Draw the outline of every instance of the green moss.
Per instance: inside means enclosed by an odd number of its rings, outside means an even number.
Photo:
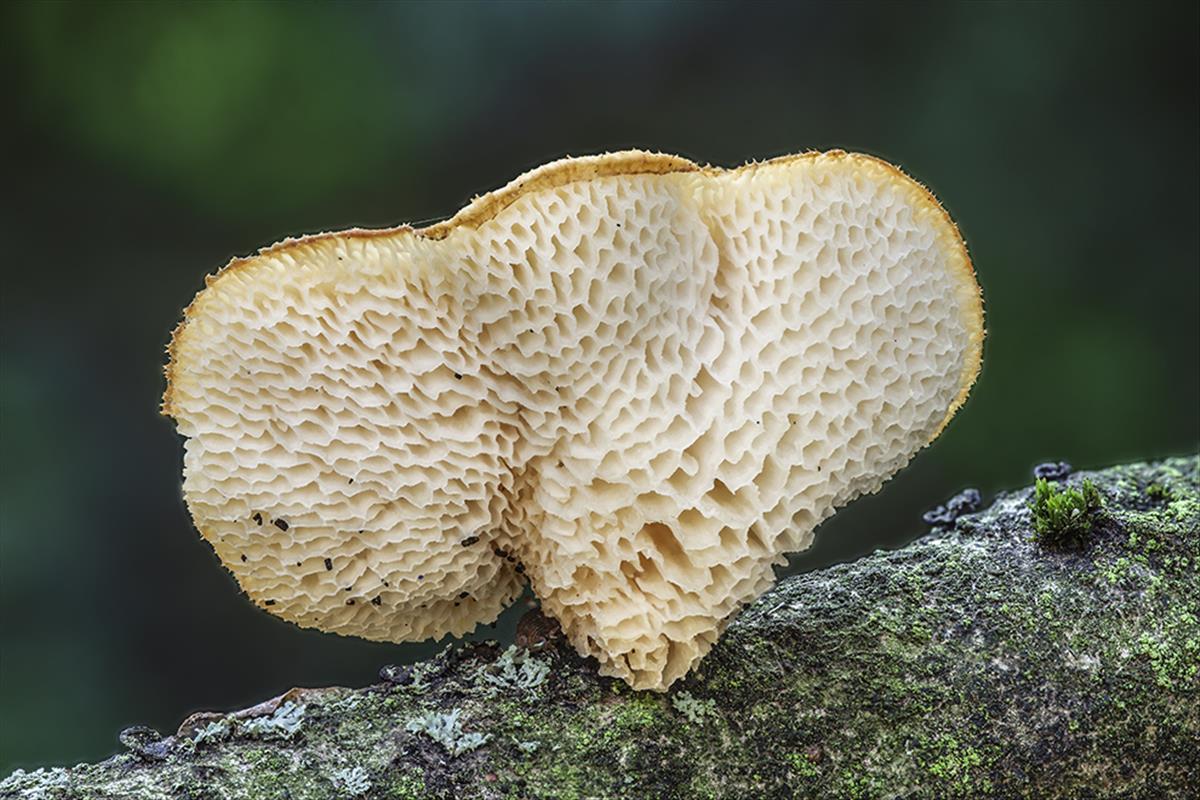
[[[247,796],[272,800],[282,800],[291,796],[290,787],[293,769],[291,761],[278,751],[265,747],[259,747],[247,750],[230,763],[229,770],[244,773],[246,783],[245,787]]]
[[[664,721],[664,712],[662,702],[652,694],[644,692],[640,692],[632,696],[615,711],[612,718],[613,723],[627,729],[634,729],[649,726]]]
[[[1149,484],[1146,489],[1146,495],[1153,500],[1160,501],[1169,501],[1172,497],[1170,490],[1158,482]]]
[[[820,777],[820,771],[818,767],[806,753],[794,752],[789,752],[784,755],[784,759],[790,769],[797,777],[807,780],[812,780]]]
[[[1081,545],[1093,526],[1095,512],[1104,504],[1099,492],[1092,480],[1084,480],[1081,489],[1070,488],[1060,489],[1057,484],[1043,479],[1037,479],[1031,508],[1033,515],[1035,540],[1048,547],[1071,547]]]
[[[1167,511],[1171,519],[1176,522],[1182,522],[1186,520],[1193,519],[1200,516],[1200,499],[1194,496],[1190,497],[1172,500],[1168,506]]]
[[[1195,680],[1200,670],[1200,624],[1194,609],[1174,609],[1159,629],[1153,632],[1142,632],[1138,638],[1136,652],[1148,660],[1156,684],[1161,688],[1197,691]]]
[[[885,788],[881,783],[864,774],[846,770],[841,773],[839,781],[836,786],[837,796],[845,797],[849,800],[869,800],[884,796]]]
[[[977,748],[963,745],[953,736],[943,735],[936,739],[930,746],[930,751],[920,759],[928,773],[945,787],[952,794],[963,796],[971,796],[991,790],[991,782],[983,773],[989,761]]]
[[[416,800],[427,797],[425,784],[421,772],[414,770],[399,770],[390,776],[389,782],[384,791],[384,795],[391,800]]]

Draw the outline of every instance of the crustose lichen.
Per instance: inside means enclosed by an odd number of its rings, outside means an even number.
[[[1034,497],[1030,507],[1032,511],[1034,527],[1034,540],[1048,547],[1065,547],[1080,546],[1094,524],[1094,513],[1102,506],[1103,501],[1097,488],[1090,480],[1084,480],[1080,489],[1070,488],[1061,489],[1053,482],[1039,478],[1035,483]]]

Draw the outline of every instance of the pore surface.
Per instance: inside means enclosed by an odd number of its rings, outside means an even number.
[[[768,586],[784,553],[809,546],[813,528],[838,506],[875,489],[935,436],[964,398],[978,368],[982,333],[980,298],[960,237],[935,200],[897,170],[868,157],[836,153],[789,158],[729,171],[700,169],[679,160],[623,153],[550,165],[433,230],[325,235],[286,243],[228,267],[196,298],[173,342],[166,407],[186,438],[184,496],[201,531],[255,602],[299,625],[396,642],[463,632],[495,618],[528,581],[575,646],[636,687],[662,689],[689,670],[713,644],[730,615]]]

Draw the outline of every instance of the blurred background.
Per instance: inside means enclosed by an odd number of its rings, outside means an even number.
[[[891,160],[934,189],[966,234],[985,293],[989,333],[983,373],[968,404],[939,440],[878,495],[860,500],[825,526],[793,572],[902,544],[923,532],[920,513],[967,485],[993,492],[1028,483],[1033,464],[1054,457],[1083,467],[1195,451],[1200,440],[1197,74],[1197,7],[1195,3],[911,4],[506,4],[60,3],[8,4],[0,13],[0,71],[9,85],[2,131],[5,171],[0,346],[0,776],[15,768],[98,759],[117,750],[116,732],[137,722],[170,732],[192,710],[238,708],[298,685],[366,684],[382,665],[425,657],[436,645],[375,645],[295,628],[251,607],[193,529],[180,497],[181,441],[157,411],[168,335],[205,276],[235,256],[296,233],[445,218],[474,196],[552,158],[637,146],[722,165],[821,147],[863,150]],[[508,638],[518,609],[481,637]]]

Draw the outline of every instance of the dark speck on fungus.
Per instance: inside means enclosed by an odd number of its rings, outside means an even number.
[[[327,557],[324,560],[324,564],[326,571],[332,571],[332,562],[331,558]]]
[[[274,522],[275,526],[279,528],[282,531],[288,531],[289,525],[286,520],[280,519],[275,519]]]
[[[468,547],[478,542],[480,537],[476,536],[470,536],[463,539],[461,543],[463,547]]]
[[[263,519],[261,513],[257,512],[251,516],[255,523],[260,526],[263,524]]]

